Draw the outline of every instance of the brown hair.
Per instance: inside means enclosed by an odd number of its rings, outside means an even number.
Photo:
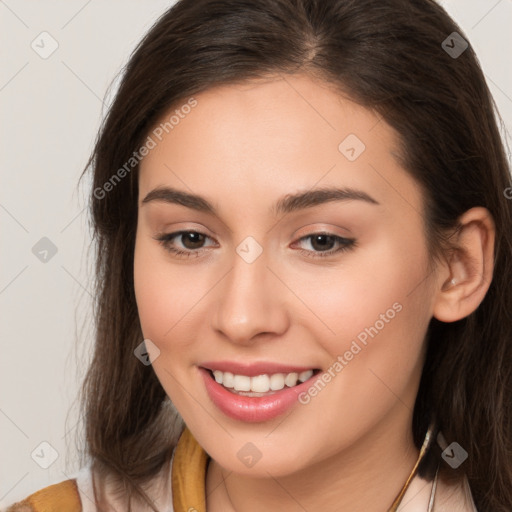
[[[145,366],[132,354],[143,339],[134,294],[133,263],[137,213],[138,185],[137,164],[110,187],[105,186],[143,144],[151,128],[169,108],[212,86],[278,74],[305,72],[334,84],[360,104],[376,112],[400,134],[405,168],[419,183],[426,199],[426,234],[432,256],[441,257],[449,244],[445,232],[456,227],[458,216],[476,205],[488,208],[496,224],[495,275],[486,296],[475,312],[458,322],[444,323],[432,318],[427,334],[427,355],[414,411],[413,427],[415,442],[419,448],[430,419],[435,416],[447,441],[459,443],[470,455],[461,468],[467,474],[477,508],[482,511],[511,512],[512,500],[512,201],[505,198],[505,189],[511,185],[508,165],[497,125],[495,107],[471,45],[456,59],[442,48],[442,42],[455,31],[468,40],[443,9],[432,0],[181,0],[159,19],[136,48],[127,65],[117,95],[103,123],[87,168],[93,168],[91,207],[96,247],[96,337],[94,357],[82,389],[87,449],[97,475],[117,475],[127,496],[141,498],[142,488],[168,461],[183,426],[150,366]]]

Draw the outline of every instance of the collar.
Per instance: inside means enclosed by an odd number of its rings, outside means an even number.
[[[175,450],[171,477],[172,483],[173,508],[175,512],[206,512],[205,488],[206,480],[206,469],[209,461],[209,457],[193,436],[186,426],[180,437]]]
[[[174,512],[206,512],[206,503],[205,492],[207,467],[210,458],[193,436],[186,425],[179,439],[174,455],[172,471],[172,486],[173,506]],[[390,509],[390,512],[396,511],[401,502],[404,495],[412,480],[416,475],[419,464],[432,442],[433,426],[432,423],[427,432],[416,463],[404,486],[396,498]]]

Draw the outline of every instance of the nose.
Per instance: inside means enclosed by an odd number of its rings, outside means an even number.
[[[289,314],[286,306],[285,287],[268,267],[266,259],[263,255],[251,263],[246,262],[236,254],[233,262],[233,266],[217,288],[215,299],[215,308],[212,321],[212,327],[234,343],[241,344],[253,344],[257,338],[265,334],[269,337],[282,335],[289,326]]]

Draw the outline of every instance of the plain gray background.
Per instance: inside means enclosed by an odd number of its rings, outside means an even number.
[[[0,218],[2,233],[0,273],[1,342],[0,379],[0,506],[9,504],[40,488],[68,478],[79,469],[75,441],[77,430],[77,408],[74,399],[89,358],[93,320],[91,313],[92,287],[92,262],[86,203],[88,180],[78,189],[78,180],[92,147],[95,136],[112,95],[106,96],[107,89],[127,60],[132,49],[161,13],[173,3],[168,1],[85,0],[64,2],[0,0],[0,34],[3,49],[0,63],[1,161]],[[446,0],[441,2],[466,33],[477,53],[508,132],[512,132],[512,0]],[[57,44],[58,48],[49,56],[45,55]]]

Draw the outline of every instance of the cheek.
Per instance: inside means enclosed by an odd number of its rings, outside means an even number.
[[[192,357],[193,349],[197,350],[198,335],[204,328],[204,312],[205,296],[219,278],[205,273],[199,274],[199,269],[193,265],[171,263],[164,249],[143,241],[136,243],[134,259],[134,286],[138,313],[144,338],[149,339],[157,345],[162,355],[154,364],[155,372],[159,365],[175,369],[185,359],[189,361]]]
[[[406,245],[389,240],[373,245],[371,251],[361,251],[343,266],[328,273],[319,274],[312,287],[309,279],[298,291],[306,304],[311,304],[316,317],[312,316],[308,324],[310,330],[314,330],[316,341],[330,357],[327,367],[331,369],[332,378],[339,403],[374,403],[386,395],[392,401],[397,399],[388,389],[394,390],[399,396],[408,391],[421,369],[425,335],[431,315],[428,306],[430,298],[426,283],[428,258],[420,240]],[[411,394],[411,403],[415,400]],[[344,377],[336,379],[339,374]]]
[[[178,287],[179,279],[178,271],[166,262],[164,250],[154,246],[154,241],[146,239],[138,233],[135,246],[134,261],[134,288],[138,312],[144,336],[150,339],[162,339],[179,317],[181,307],[187,300],[186,296],[188,292],[192,293],[194,287],[182,288]],[[176,299],[176,289],[179,289],[180,299]]]
[[[165,263],[165,255],[161,255],[160,249],[152,247],[150,242],[143,241],[138,237],[135,248],[134,261],[134,287],[138,313],[144,338],[152,340],[162,350],[164,346],[164,340],[168,338],[178,320],[183,314],[180,309],[188,301],[186,296],[189,290],[193,290],[192,286],[184,289],[179,287],[176,272],[173,267]],[[176,292],[179,288],[179,298],[177,301]]]
[[[152,363],[153,370],[165,391],[181,413],[190,409],[190,398],[179,383],[189,379],[186,374],[189,369],[190,348],[192,344],[193,320],[193,304],[197,303],[201,295],[201,291],[195,282],[186,276],[179,266],[170,266],[163,251],[143,242],[136,242],[134,259],[134,285],[138,314],[144,338],[152,341],[159,348],[160,354]],[[200,414],[199,410],[194,414]]]
[[[429,299],[425,294],[425,289],[421,285],[427,275],[427,254],[420,241],[404,245],[403,241],[383,236],[368,247],[362,248],[347,257],[336,267],[303,272],[300,278],[294,279],[294,292],[311,310],[311,319],[316,321],[316,334],[334,349],[344,350],[346,340],[350,340],[376,324],[379,331],[384,331],[383,326],[389,331],[388,326],[392,324],[403,324],[408,317],[427,313],[424,301]],[[412,330],[417,329],[412,321]]]
[[[137,235],[134,258],[134,288],[138,312],[144,337],[154,340],[160,338],[166,329],[166,324],[172,319],[167,317],[165,305],[168,299],[169,290],[165,282],[165,276],[162,271],[161,266],[155,259],[148,247],[148,243],[140,240],[140,235]],[[170,307],[167,312],[169,314],[173,311]]]

